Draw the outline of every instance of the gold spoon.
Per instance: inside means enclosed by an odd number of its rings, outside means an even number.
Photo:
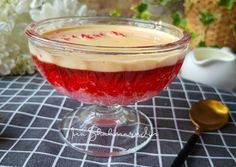
[[[199,138],[201,132],[205,131],[209,131],[216,130],[224,126],[228,121],[229,110],[225,105],[220,102],[216,100],[213,100],[210,99],[206,100],[202,100],[192,105],[191,110],[190,108],[189,116],[192,122],[196,127],[196,131],[195,132],[188,141],[182,150],[181,150],[176,158],[172,164],[171,167],[179,167],[183,164],[186,159],[188,155]]]

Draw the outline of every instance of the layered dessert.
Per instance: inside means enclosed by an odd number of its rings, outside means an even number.
[[[90,103],[104,105],[125,105],[148,99],[154,96],[170,83],[176,76],[180,69],[183,62],[184,52],[175,50],[175,51],[162,52],[154,50],[155,46],[167,45],[178,40],[177,37],[166,32],[158,30],[125,25],[80,25],[82,26],[68,27],[58,29],[41,34],[44,38],[61,43],[66,47],[64,48],[55,45],[56,48],[44,46],[37,46],[30,43],[29,46],[34,61],[39,71],[49,82],[56,90],[63,94],[85,103]]]

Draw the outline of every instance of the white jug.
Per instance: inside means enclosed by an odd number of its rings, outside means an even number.
[[[229,91],[231,91],[235,90],[236,86],[236,56],[227,48],[217,49],[219,48],[195,48],[194,50],[189,53],[186,57],[182,67],[181,70],[180,75],[185,79],[191,80],[197,82],[213,86],[222,89]]]

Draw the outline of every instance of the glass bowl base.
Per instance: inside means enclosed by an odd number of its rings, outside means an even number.
[[[92,105],[87,106],[83,106],[72,112],[68,114],[63,118],[60,129],[60,134],[62,138],[69,146],[78,151],[94,156],[103,157],[116,156],[120,156],[132,153],[144,147],[151,139],[153,135],[153,128],[152,124],[150,120],[146,115],[139,111],[132,108],[117,106],[111,107]]]

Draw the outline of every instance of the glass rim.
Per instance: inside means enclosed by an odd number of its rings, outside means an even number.
[[[87,48],[102,49],[118,49],[116,50],[118,51],[110,50],[106,52],[121,52],[119,51],[117,50],[123,49],[129,49],[142,51],[142,49],[146,51],[150,50],[161,51],[165,51],[163,52],[176,50],[181,48],[187,44],[191,38],[189,34],[185,31],[171,24],[160,21],[145,20],[130,18],[122,17],[100,16],[71,16],[67,17],[60,17],[47,19],[39,21],[35,21],[31,23],[26,27],[25,31],[25,35],[30,39],[37,40],[37,41],[45,43],[56,46],[60,46],[76,49],[82,49],[79,47],[83,47],[83,49]],[[78,18],[82,20],[97,19],[104,19],[114,21],[128,21],[146,24],[151,24],[155,25],[154,30],[159,26],[169,28],[176,30],[182,34],[182,37],[175,41],[170,43],[158,45],[133,46],[112,46],[98,45],[78,44],[67,42],[54,40],[46,38],[41,35],[35,31],[35,28],[40,25],[49,22],[54,21],[58,21],[68,19],[74,19]],[[100,51],[102,50],[97,50]]]

